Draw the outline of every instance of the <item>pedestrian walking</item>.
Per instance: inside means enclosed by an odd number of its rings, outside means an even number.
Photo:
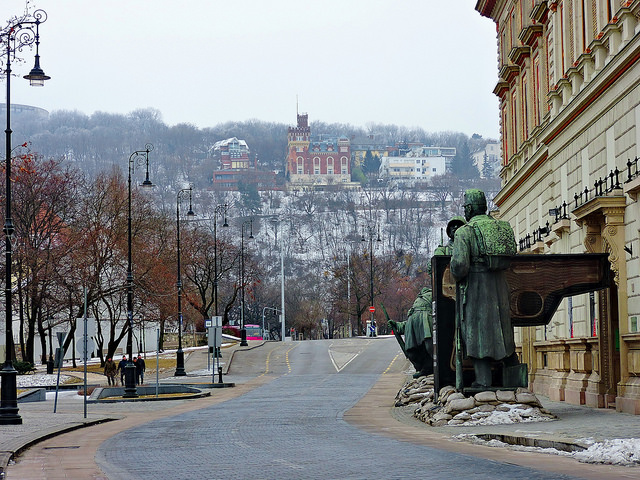
[[[109,386],[116,386],[117,382],[116,380],[117,366],[112,360],[112,358],[108,358],[104,366],[104,373],[107,378]]]
[[[144,373],[146,369],[146,366],[144,360],[140,354],[139,354],[137,359],[135,363],[136,365],[137,384],[139,385],[144,383]]]
[[[119,363],[117,369],[120,373],[121,385],[125,385],[125,369],[127,364],[127,360],[126,356],[123,356],[121,361]]]

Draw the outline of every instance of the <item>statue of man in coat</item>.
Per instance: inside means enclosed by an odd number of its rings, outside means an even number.
[[[509,266],[511,256],[516,253],[516,245],[514,233],[508,222],[497,220],[486,214],[487,208],[485,195],[481,190],[469,189],[464,194],[464,210],[467,223],[456,230],[450,267],[452,275],[456,281],[456,319],[459,325],[458,333],[461,337],[464,352],[473,362],[475,376],[474,387],[490,387],[492,383],[492,361],[501,361],[510,366],[518,363],[515,352],[514,331],[511,323],[509,291],[504,270]]]

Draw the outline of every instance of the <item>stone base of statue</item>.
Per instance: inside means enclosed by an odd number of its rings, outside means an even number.
[[[544,408],[536,395],[524,388],[519,388],[515,390],[486,389],[471,395],[459,392],[452,386],[443,387],[438,393],[438,398],[436,402],[433,383],[434,379],[433,375],[408,380],[395,397],[395,407],[410,409],[414,417],[431,426],[480,426],[488,424],[534,422],[554,420],[556,416]]]

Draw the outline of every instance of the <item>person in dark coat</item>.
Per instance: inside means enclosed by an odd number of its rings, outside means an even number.
[[[121,385],[125,385],[125,369],[127,364],[127,360],[126,356],[123,356],[121,361],[118,364],[117,371],[121,372],[120,373]]]
[[[494,219],[486,214],[487,207],[484,193],[476,189],[470,189],[465,192],[465,217],[468,223],[457,229],[453,245],[453,251],[450,264],[451,272],[456,281],[456,314],[463,344],[463,350],[473,361],[475,377],[474,386],[491,386],[492,382],[491,364],[493,360],[516,364],[514,335],[510,312],[509,290],[505,273],[512,255],[516,253],[516,245],[514,233],[508,222]]]
[[[117,366],[112,360],[112,358],[108,358],[104,366],[104,373],[108,380],[108,386],[116,386],[117,382],[116,380]]]
[[[146,366],[144,360],[140,354],[139,354],[137,358],[134,363],[135,363],[136,369],[136,383],[139,385],[144,383],[144,373],[146,369]]]

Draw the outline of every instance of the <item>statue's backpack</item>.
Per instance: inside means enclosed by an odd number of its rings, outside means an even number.
[[[508,268],[510,263],[511,257],[517,253],[517,248],[513,231],[509,223],[505,221],[494,219],[488,216],[471,223],[476,236],[481,256],[484,258],[489,270],[502,270]]]

